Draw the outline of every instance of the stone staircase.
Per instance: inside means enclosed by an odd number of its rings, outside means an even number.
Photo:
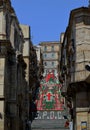
[[[67,130],[69,129],[64,127],[66,126],[64,126],[66,121],[65,119],[61,119],[57,120],[59,119],[51,120],[45,119],[43,120],[34,120],[31,127],[32,129],[33,130],[49,130],[47,129],[54,130]]]
[[[65,120],[61,114],[61,119],[60,118],[58,119],[45,119],[47,118],[41,119],[36,119],[32,122],[31,126],[32,130],[50,130],[48,129],[53,130],[68,130],[70,129],[65,127],[66,118]],[[65,114],[66,116],[66,114],[65,110],[62,114]]]
[[[61,92],[60,87],[62,86],[60,82],[59,83],[59,79],[57,82],[58,76],[56,79],[54,74],[53,72],[51,73],[49,72],[46,76],[46,78],[41,81],[39,91],[40,92],[39,97],[37,101],[37,118],[34,120],[33,121],[31,125],[31,129],[34,130],[50,130],[48,129],[53,130],[69,130],[69,129],[65,127],[65,124],[67,119],[65,119],[65,117],[69,117],[68,109],[66,107],[64,103],[64,98],[61,94]]]

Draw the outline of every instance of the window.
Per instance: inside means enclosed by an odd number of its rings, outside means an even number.
[[[54,46],[51,46],[51,51],[54,51]]]
[[[45,46],[44,49],[44,51],[47,51],[47,46]]]
[[[9,25],[10,22],[9,15],[6,15],[6,35],[7,39],[9,39],[10,33],[10,23]]]
[[[15,49],[19,50],[19,35],[17,30],[15,28],[14,33],[14,43]]]
[[[48,72],[48,70],[46,70],[46,75]]]
[[[47,54],[43,54],[43,58],[46,58],[47,56]]]
[[[47,66],[47,62],[44,62],[44,65]]]
[[[52,62],[52,66],[54,66],[54,62]]]
[[[52,53],[52,59],[54,57],[54,53]]]

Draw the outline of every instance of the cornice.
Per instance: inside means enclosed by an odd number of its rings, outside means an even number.
[[[49,45],[47,46],[56,45],[60,44],[60,41],[44,41],[46,42],[42,42],[38,45],[42,46]]]
[[[15,13],[15,12],[12,6],[11,5],[11,1],[9,0],[0,0],[0,8],[4,10],[3,11],[7,10],[11,13]]]

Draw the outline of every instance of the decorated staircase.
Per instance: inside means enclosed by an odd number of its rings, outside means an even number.
[[[63,113],[62,111],[61,118],[60,120],[60,116],[59,114],[59,119],[46,119],[48,118],[46,117],[50,118],[48,117],[50,116],[45,117],[45,119],[35,119],[32,123],[32,130],[50,130],[48,129],[53,130],[68,130],[69,128],[70,127],[65,127],[65,126],[67,119],[64,119],[63,117]],[[43,113],[40,114],[43,116]],[[55,113],[54,112],[54,114],[55,114]]]
[[[45,78],[42,79],[40,85],[38,96],[37,101],[36,99],[37,111],[37,116],[34,121],[33,121],[31,126],[32,130],[49,130],[47,129],[56,130],[64,130],[69,129],[68,126],[69,125],[68,122],[67,118],[69,117],[68,111],[67,110],[65,106],[65,100],[63,96],[61,94],[61,90],[62,84],[59,82],[58,77],[55,76],[53,72],[49,73],[48,73]]]

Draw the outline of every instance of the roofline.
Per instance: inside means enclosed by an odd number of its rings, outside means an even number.
[[[54,43],[58,44],[56,43],[60,43],[60,41],[43,41],[39,43],[39,45],[52,43],[53,44]]]
[[[62,41],[64,41],[66,36],[68,32],[68,29],[70,32],[70,30],[74,16],[76,14],[80,12],[84,12],[82,11],[90,13],[90,8],[88,7],[81,7],[79,8],[78,8],[71,10],[69,18],[67,28],[66,26],[66,30],[64,36],[64,40]]]

